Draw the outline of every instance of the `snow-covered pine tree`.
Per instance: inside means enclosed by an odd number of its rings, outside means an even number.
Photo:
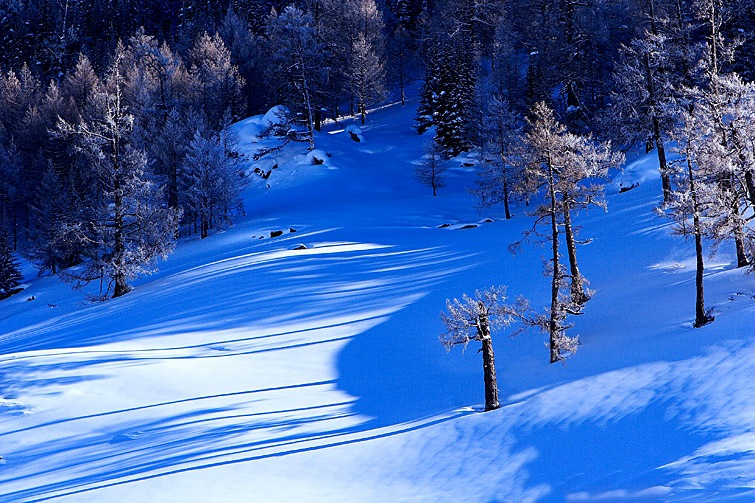
[[[446,157],[452,157],[470,149],[472,145],[472,122],[474,115],[477,58],[474,49],[475,45],[472,27],[473,6],[466,2],[449,2],[438,8],[433,17],[425,41],[425,77],[417,119],[417,129],[421,134],[433,125],[438,144]]]
[[[5,222],[0,222],[0,300],[8,297],[18,291],[17,289],[23,279],[20,269],[20,265],[17,259],[14,257],[9,234],[5,226]]]

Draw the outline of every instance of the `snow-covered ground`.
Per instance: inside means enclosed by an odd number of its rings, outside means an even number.
[[[755,278],[735,269],[728,246],[707,262],[706,295],[717,321],[694,330],[694,247],[671,234],[669,224],[654,213],[661,191],[652,154],[630,163],[609,190],[609,211],[578,216],[583,236],[594,240],[579,250],[582,270],[596,292],[571,334],[579,334],[584,344],[567,365],[549,365],[543,334],[497,335],[494,341],[503,408],[483,414],[482,368],[476,349],[447,353],[438,341],[445,299],[492,285],[507,284],[510,297],[526,294],[535,306],[547,306],[550,284],[542,272],[547,249],[531,244],[514,257],[506,249],[531,223],[524,206],[507,222],[499,209],[477,211],[467,190],[475,185],[474,169],[455,161],[437,198],[413,178],[426,139],[412,131],[413,108],[392,105],[370,115],[357,144],[345,130],[350,123],[332,125],[316,138],[324,164],[314,165],[301,146],[287,148],[259,164],[270,178],[257,178],[246,194],[247,215],[228,231],[203,240],[185,239],[155,275],[140,279],[132,294],[102,303],[90,303],[56,278],[36,278],[29,269],[24,291],[0,304],[0,501],[167,502],[306,502],[755,501]],[[260,131],[259,117],[237,124],[242,146],[252,151]],[[617,187],[641,184],[621,194]]]

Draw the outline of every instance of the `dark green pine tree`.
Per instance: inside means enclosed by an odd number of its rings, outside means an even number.
[[[23,278],[20,269],[19,263],[13,254],[9,234],[4,225],[0,227],[0,299],[6,298],[15,293]]]
[[[475,103],[474,96],[476,84],[476,62],[474,37],[471,19],[461,6],[451,2],[433,14],[426,42],[425,59],[426,75],[418,110],[417,123],[418,132],[422,133],[430,127],[435,126],[435,138],[445,156],[452,157],[470,149],[472,145],[472,125]]]

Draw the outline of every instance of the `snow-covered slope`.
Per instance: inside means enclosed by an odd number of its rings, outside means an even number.
[[[755,345],[753,341],[755,279],[733,268],[731,252],[726,246],[709,263],[705,292],[718,317],[712,325],[693,330],[694,252],[692,245],[670,235],[668,223],[653,214],[661,191],[651,156],[629,164],[609,196],[609,211],[578,216],[584,235],[595,239],[579,250],[582,269],[596,292],[572,333],[580,335],[584,346],[567,365],[549,365],[542,334],[497,335],[495,345],[503,408],[480,414],[483,397],[480,357],[473,349],[447,354],[437,339],[445,299],[495,284],[507,284],[510,297],[526,294],[534,305],[547,305],[549,282],[542,274],[543,248],[531,244],[514,257],[506,249],[531,224],[522,207],[506,222],[498,210],[478,212],[467,190],[474,186],[474,169],[453,162],[447,185],[436,198],[413,178],[426,139],[412,132],[412,107],[392,106],[370,115],[357,144],[344,129],[350,124],[332,125],[316,139],[325,163],[315,166],[300,147],[285,149],[259,166],[271,176],[257,179],[247,194],[247,215],[228,231],[205,240],[185,239],[157,274],[140,280],[132,294],[94,305],[55,278],[35,278],[29,270],[25,292],[0,303],[0,501],[184,502],[391,501],[755,501]],[[243,147],[254,150],[261,122],[253,118],[237,125]],[[617,186],[637,183],[638,187],[619,195]]]

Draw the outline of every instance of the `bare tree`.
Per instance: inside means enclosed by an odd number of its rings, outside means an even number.
[[[450,351],[454,346],[461,345],[465,349],[471,341],[480,341],[483,358],[483,363],[485,390],[485,411],[493,410],[500,407],[499,396],[492,338],[492,332],[501,327],[508,326],[515,320],[511,314],[511,308],[504,304],[506,297],[506,287],[491,287],[482,291],[477,290],[473,298],[464,293],[461,299],[446,300],[446,312],[441,313],[441,318],[446,328],[446,332],[440,336],[441,343]]]
[[[430,142],[425,155],[421,163],[416,169],[415,176],[422,185],[432,188],[433,192],[433,196],[437,196],[437,190],[445,186],[445,168],[443,156],[437,143],[433,138]]]

